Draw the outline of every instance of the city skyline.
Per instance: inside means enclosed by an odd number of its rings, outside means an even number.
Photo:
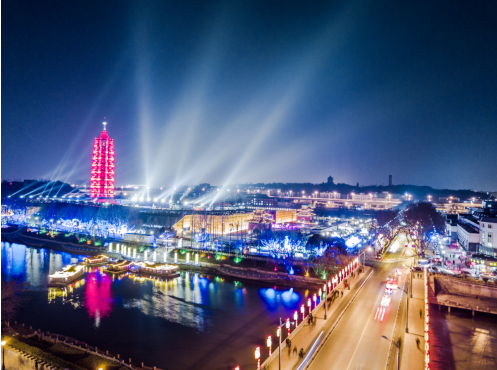
[[[20,2],[3,4],[3,43],[2,178],[43,178],[65,181],[88,179],[90,171],[92,142],[99,134],[105,116],[109,133],[116,141],[116,184],[132,183],[158,185],[209,183],[220,185],[236,183],[306,182],[321,183],[331,174],[336,182],[363,185],[386,184],[391,173],[395,184],[426,185],[441,188],[495,191],[497,173],[492,170],[495,159],[496,74],[493,64],[496,54],[491,35],[495,33],[496,4],[434,4],[425,1],[414,5],[362,1],[303,4],[298,2],[234,4],[230,2],[180,4],[155,2],[144,4],[110,2],[106,3],[66,4]]]

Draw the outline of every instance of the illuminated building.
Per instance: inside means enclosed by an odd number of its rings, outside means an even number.
[[[253,217],[253,213],[234,213],[236,214],[224,215],[202,214],[186,215],[174,225],[171,227],[176,231],[177,235],[184,231],[203,232],[210,234],[226,234],[248,230],[249,222]]]
[[[100,136],[94,140],[91,170],[90,193],[90,197],[95,198],[114,198],[114,176],[115,172],[114,155],[114,144],[113,139],[110,138],[106,130],[106,122],[103,122],[103,130]]]

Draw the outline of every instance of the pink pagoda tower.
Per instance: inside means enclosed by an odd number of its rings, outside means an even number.
[[[103,130],[99,137],[94,140],[91,169],[90,192],[90,197],[95,198],[114,198],[115,169],[114,158],[114,141],[109,136],[106,130],[106,122],[103,122]]]

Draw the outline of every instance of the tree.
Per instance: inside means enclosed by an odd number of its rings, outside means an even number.
[[[377,235],[383,235],[383,245],[384,247],[388,246],[395,237],[401,230],[399,227],[400,223],[398,210],[382,210],[375,213],[375,218],[370,227],[370,232],[371,232]]]
[[[25,298],[22,297],[22,292],[26,290],[29,284],[21,280],[18,276],[13,276],[10,280],[5,280],[5,276],[3,274],[1,277],[1,313],[2,317],[8,320],[14,317],[17,312],[18,308],[25,302]]]
[[[403,215],[404,222],[406,223],[406,229],[409,234],[416,237],[414,241],[417,246],[424,252],[428,238],[430,233],[442,233],[445,226],[445,221],[443,217],[430,202],[417,202],[409,205]]]

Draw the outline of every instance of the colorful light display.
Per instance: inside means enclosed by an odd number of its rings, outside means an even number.
[[[97,198],[113,198],[114,196],[115,171],[114,154],[114,144],[113,139],[110,138],[106,131],[106,122],[103,122],[104,128],[100,136],[94,140],[94,144],[92,156],[90,191],[90,197]]]
[[[424,295],[425,313],[424,317],[425,321],[424,325],[425,345],[425,359],[424,357],[425,370],[430,370],[429,345],[429,325],[428,292],[428,276],[427,269],[425,266],[424,271]]]

